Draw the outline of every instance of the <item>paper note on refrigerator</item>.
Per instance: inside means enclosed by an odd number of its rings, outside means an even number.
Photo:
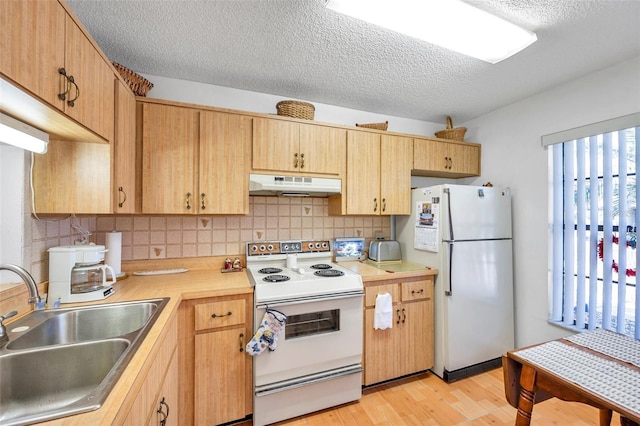
[[[416,221],[414,237],[414,248],[416,249],[434,252],[438,252],[438,241],[439,229],[438,225],[439,219],[439,204],[437,199],[432,199],[431,202],[420,201],[416,203]]]

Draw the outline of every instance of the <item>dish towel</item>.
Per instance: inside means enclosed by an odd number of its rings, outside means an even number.
[[[270,351],[275,351],[277,346],[277,342],[280,332],[286,321],[286,315],[276,310],[267,309],[259,326],[255,334],[245,347],[248,354],[253,356],[261,354],[268,346]]]
[[[377,295],[376,300],[374,311],[374,329],[385,330],[383,329],[392,328],[392,298],[390,293],[383,293]]]

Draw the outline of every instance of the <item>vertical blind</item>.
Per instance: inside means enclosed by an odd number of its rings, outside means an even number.
[[[640,150],[636,150],[636,142],[640,137],[640,121],[635,120],[635,126],[555,143],[552,148],[552,191],[550,195],[552,206],[551,242],[552,258],[551,272],[552,288],[551,320],[580,329],[594,329],[600,327],[635,336],[640,340],[640,330],[636,325],[640,320],[640,298],[636,290],[636,266],[640,261],[640,250],[636,250],[636,224],[640,224],[640,211],[637,207],[640,193],[636,178],[640,162]]]

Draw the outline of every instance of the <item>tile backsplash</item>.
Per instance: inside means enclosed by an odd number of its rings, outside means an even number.
[[[135,260],[193,257],[201,257],[243,254],[245,250],[244,245],[247,241],[329,239],[347,236],[360,236],[370,240],[377,232],[388,238],[390,234],[390,218],[386,216],[328,216],[328,198],[269,197],[251,196],[250,201],[250,210],[247,216],[186,216],[162,216],[130,215],[90,216],[78,218],[32,220],[32,232],[31,260],[34,277],[38,282],[48,279],[48,260],[47,249],[54,246],[70,244],[82,237],[78,225],[92,233],[89,240],[102,245],[105,241],[105,233],[115,230],[122,233],[122,261]]]

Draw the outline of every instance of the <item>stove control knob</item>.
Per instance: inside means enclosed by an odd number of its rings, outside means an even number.
[[[254,252],[255,252],[259,249],[258,248],[256,245],[252,245],[251,247],[251,251]]]
[[[308,246],[310,250],[313,250],[314,245],[313,243],[309,243]]]
[[[261,245],[259,249],[260,249],[261,252],[264,252],[266,248],[265,245]]]
[[[328,246],[327,242],[323,242],[322,244],[322,248],[325,248],[325,250]]]
[[[269,251],[273,251],[274,247],[272,244],[270,244],[267,246],[267,250]]]
[[[321,245],[320,243],[315,243],[315,245],[316,249],[320,249]]]
[[[287,245],[286,243],[283,247],[284,251],[288,251],[289,247],[288,243]]]

